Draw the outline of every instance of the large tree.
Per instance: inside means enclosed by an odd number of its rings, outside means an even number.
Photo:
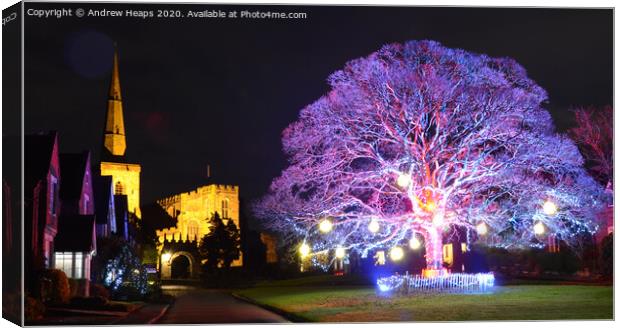
[[[298,119],[283,131],[283,147],[290,164],[272,183],[269,193],[255,207],[257,214],[286,238],[300,239],[317,252],[341,248],[358,251],[365,257],[369,251],[403,245],[413,238],[423,237],[426,247],[427,268],[441,269],[442,234],[454,227],[463,227],[475,239],[476,228],[495,235],[487,241],[499,247],[543,246],[542,231],[570,241],[575,234],[596,229],[594,219],[601,187],[582,169],[583,159],[574,143],[568,137],[556,133],[549,114],[542,106],[547,99],[547,93],[527,76],[525,69],[510,58],[492,58],[458,49],[450,49],[431,41],[412,42],[388,45],[367,57],[351,61],[329,77],[331,91],[302,110]]]

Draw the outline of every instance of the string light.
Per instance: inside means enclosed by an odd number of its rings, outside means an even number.
[[[494,286],[495,278],[493,273],[479,273],[473,274],[455,273],[453,274],[440,275],[432,277],[425,277],[421,275],[395,275],[377,279],[377,286],[381,292],[399,292],[406,293],[423,290],[449,290],[459,292],[474,292],[485,291]]]

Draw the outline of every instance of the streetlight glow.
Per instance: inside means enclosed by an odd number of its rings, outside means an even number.
[[[327,219],[325,219],[321,221],[319,225],[319,230],[323,233],[327,233],[331,231],[333,227],[333,225],[331,221]]]
[[[168,262],[171,258],[172,254],[170,253],[163,253],[161,256],[162,262]]]
[[[390,250],[390,258],[394,261],[396,262],[401,260],[404,256],[404,252],[402,248],[398,246],[395,247]]]

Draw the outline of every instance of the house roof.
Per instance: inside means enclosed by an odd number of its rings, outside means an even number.
[[[108,224],[107,220],[110,200],[112,196],[112,176],[104,176],[94,175],[93,178],[95,204],[96,222],[98,224]]]
[[[80,199],[84,181],[85,174],[87,167],[88,159],[90,155],[88,151],[81,153],[74,153],[70,154],[64,153],[59,155],[60,167],[63,173],[60,188],[60,197],[67,200],[72,199]]]
[[[88,252],[94,250],[96,246],[94,242],[96,237],[94,237],[95,230],[94,229],[95,215],[71,215],[69,216],[61,216],[59,219],[58,233],[56,237],[54,247],[55,251]]]
[[[24,157],[25,161],[24,165],[25,175],[25,185],[29,187],[35,184],[39,180],[45,178],[49,170],[52,159],[52,155],[58,132],[52,131],[46,134],[26,135],[24,138]]]

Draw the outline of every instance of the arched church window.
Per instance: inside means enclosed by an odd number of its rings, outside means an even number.
[[[116,195],[120,195],[124,194],[124,190],[123,186],[120,181],[116,183],[115,188],[115,193]]]
[[[229,205],[229,200],[227,199],[223,199],[221,203],[222,209],[222,218],[230,218],[229,215],[228,211]]]

